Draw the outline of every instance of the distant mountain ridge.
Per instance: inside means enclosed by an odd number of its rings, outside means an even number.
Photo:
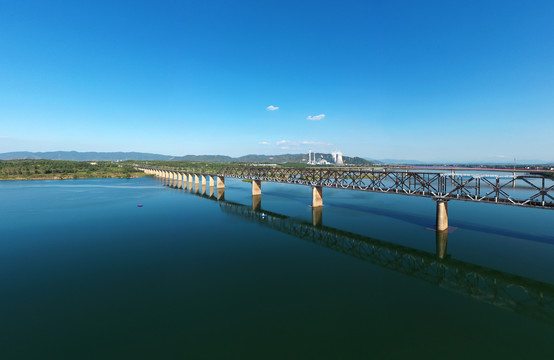
[[[30,152],[24,151],[22,152],[10,152],[0,154],[0,160],[31,159],[67,160],[74,161],[95,161],[140,160],[170,160],[175,157],[156,154],[133,152],[88,152],[66,151],[44,152]]]
[[[65,160],[76,161],[123,161],[127,160],[148,161],[158,160],[161,161],[180,161],[203,162],[229,163],[234,162],[281,163],[287,163],[291,162],[296,163],[306,162],[308,155],[304,154],[261,155],[251,154],[235,158],[224,155],[194,155],[176,156],[135,152],[88,152],[66,151],[44,152],[9,152],[0,154],[0,160],[31,159]],[[349,164],[368,165],[373,162],[357,157],[343,156],[344,162]],[[318,157],[322,158],[330,162],[332,158],[331,154],[318,154]]]

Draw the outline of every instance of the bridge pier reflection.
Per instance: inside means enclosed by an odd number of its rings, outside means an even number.
[[[446,230],[442,231],[436,231],[436,256],[440,259],[445,259],[447,255],[447,251],[448,231]]]
[[[312,207],[312,225],[318,227],[322,226],[322,213],[323,209],[320,205],[319,207]]]
[[[217,187],[217,200],[224,201],[225,199],[225,190],[226,189]]]
[[[252,195],[252,209],[255,211],[261,211],[261,194],[257,194],[259,195]]]

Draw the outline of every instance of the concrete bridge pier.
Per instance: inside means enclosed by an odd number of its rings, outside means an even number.
[[[252,195],[254,196],[261,195],[261,181],[259,180],[252,180]]]
[[[323,206],[322,195],[322,187],[320,186],[312,186],[312,207],[319,207]]]
[[[217,189],[224,189],[225,187],[225,180],[224,176],[217,176]]]
[[[183,189],[183,175],[182,173],[178,173],[177,187],[181,189],[182,187]]]
[[[188,174],[188,190],[191,191],[192,191],[193,185],[193,176],[192,174]]]
[[[201,179],[202,187],[205,188],[206,186],[206,177],[205,175],[201,175]]]
[[[436,231],[436,256],[440,259],[445,259],[445,258],[447,254],[447,245],[448,233],[447,229],[442,231]]]
[[[212,188],[212,191],[215,185],[214,176],[208,176],[209,178],[209,186],[211,190]]]
[[[312,225],[317,227],[322,226],[322,206],[318,206],[320,207],[312,207]]]
[[[194,183],[196,191],[197,192],[198,192],[199,186],[200,183],[198,174],[194,174]]]
[[[433,199],[436,203],[436,229],[438,232],[447,230],[448,228],[448,207],[447,209],[448,200],[444,199]]]
[[[259,195],[252,195],[252,209],[255,211],[260,211],[261,209],[261,194],[257,194]]]
[[[186,174],[183,173],[181,174],[182,176],[181,180],[182,184],[182,189],[186,189],[187,188],[188,178]]]

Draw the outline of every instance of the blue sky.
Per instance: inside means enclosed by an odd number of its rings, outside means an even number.
[[[140,151],[175,155],[196,154],[274,154],[341,150],[345,155],[435,161],[470,161],[554,160],[554,1],[302,1],[23,1],[0,2],[0,152],[73,150],[82,151]]]

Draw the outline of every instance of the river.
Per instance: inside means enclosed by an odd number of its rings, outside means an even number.
[[[449,202],[449,234],[440,239],[434,231],[435,205],[432,199],[324,188],[322,213],[312,212],[310,187],[263,182],[261,204],[253,210],[250,183],[227,178],[224,200],[168,186],[161,180],[148,177],[134,179],[0,181],[0,274],[3,280],[0,289],[0,358],[7,359],[65,358],[72,359],[124,358],[143,359],[205,358],[244,359],[317,359],[439,357],[454,358],[551,358],[554,328],[554,210],[454,201]]]

